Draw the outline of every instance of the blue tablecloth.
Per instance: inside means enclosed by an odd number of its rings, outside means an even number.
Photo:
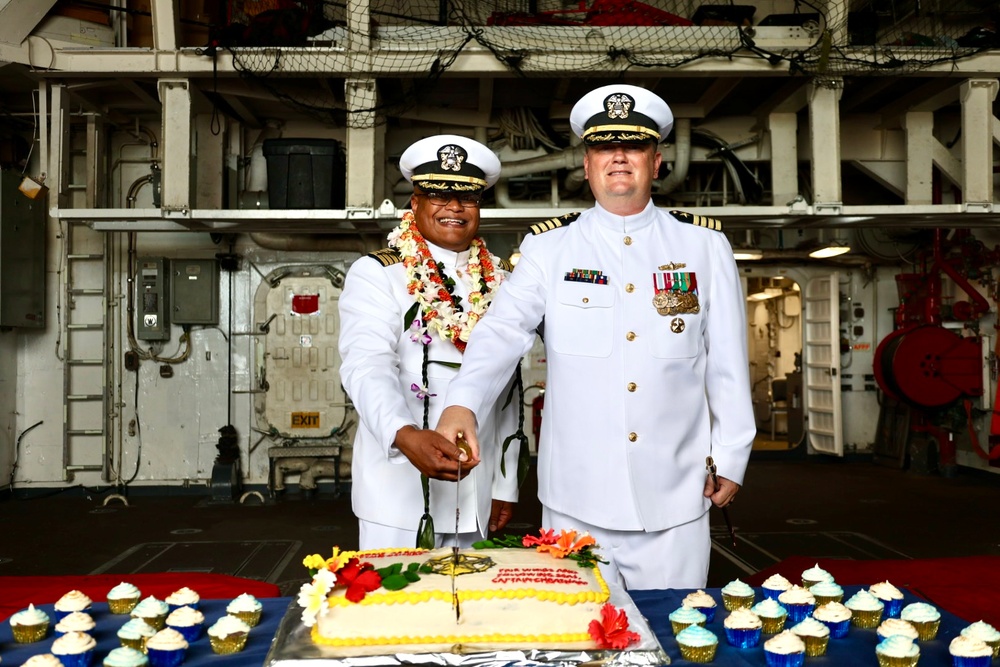
[[[263,664],[273,637],[292,599],[288,598],[261,599],[264,608],[261,623],[252,630],[244,652],[223,657],[212,652],[206,635],[193,642],[188,650],[184,667],[257,667]],[[647,590],[630,592],[633,599],[646,618],[674,665],[693,664],[682,660],[667,615],[679,606],[688,590]],[[874,650],[877,640],[875,630],[863,630],[852,627],[845,638],[830,641],[827,656],[807,659],[807,667],[878,666]],[[737,649],[726,644],[723,624],[726,614],[719,589],[708,589],[708,593],[717,600],[719,607],[714,621],[706,626],[720,638],[717,656],[712,664],[727,667],[766,667],[766,662],[762,646],[750,649]],[[920,643],[920,667],[951,667],[948,644],[968,623],[942,610],[942,621],[936,640]],[[97,624],[92,634],[97,642],[93,665],[99,667],[108,652],[120,645],[115,632],[128,620],[127,616],[109,614],[106,604],[95,604],[90,612]],[[51,632],[44,640],[31,644],[14,644],[9,623],[4,622],[0,630],[0,667],[18,667],[32,655],[49,652],[54,638]],[[206,629],[224,614],[228,600],[202,600],[200,608],[206,618]],[[54,620],[52,605],[40,605],[41,609]],[[849,596],[860,587],[845,587],[845,595]],[[906,603],[919,600],[907,594]]]

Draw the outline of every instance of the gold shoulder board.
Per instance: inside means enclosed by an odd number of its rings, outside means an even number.
[[[532,234],[537,235],[557,228],[564,227],[572,223],[580,216],[581,212],[571,212],[557,217],[551,218],[543,222],[534,224],[530,228]]]
[[[402,258],[398,251],[394,248],[385,248],[368,254],[367,256],[372,258],[379,262],[383,267],[387,267],[397,263],[402,262]]]
[[[669,213],[680,221],[713,230],[722,232],[722,224],[719,220],[693,214],[688,212],[677,210],[671,210]]]
[[[509,260],[501,258],[499,262],[499,268],[509,273],[514,270],[514,266]]]

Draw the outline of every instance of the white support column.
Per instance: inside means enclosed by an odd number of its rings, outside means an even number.
[[[177,49],[177,30],[178,24],[174,0],[152,0],[151,6],[154,46],[154,50],[165,51],[172,51]]]
[[[191,207],[191,137],[192,129],[190,85],[188,79],[160,79],[158,83],[159,95],[163,105],[162,114],[162,168],[161,207],[163,211],[188,211]]]
[[[224,155],[226,128],[225,122],[217,117],[213,123],[213,114],[198,114],[195,119],[195,131],[194,178],[192,182],[196,183],[194,197],[196,209],[223,209],[223,176],[225,172]]]
[[[932,205],[932,186],[933,158],[937,141],[933,135],[934,116],[932,111],[914,111],[905,113],[903,117],[903,125],[906,141],[906,171],[905,204],[910,205]]]
[[[843,80],[838,78],[827,78],[814,80],[809,84],[808,101],[810,124],[811,162],[811,173],[813,189],[813,206],[831,213],[838,213],[842,205],[841,182],[841,166],[839,101],[843,91]]]
[[[798,172],[797,117],[795,113],[776,113],[768,115],[768,130],[770,139],[771,173],[773,205],[782,206],[794,201],[799,195]]]
[[[993,204],[993,123],[992,104],[998,93],[998,79],[971,79],[962,83],[960,90],[960,99],[962,107],[962,139],[964,180],[963,199],[967,208],[971,207],[977,211],[991,211]]]
[[[51,204],[61,208],[67,205],[68,201],[67,190],[68,181],[70,119],[69,114],[69,95],[64,84],[55,84],[50,87],[50,120],[48,168],[46,184],[54,200],[49,199]]]
[[[355,52],[366,52],[370,50],[370,8],[371,0],[348,0],[346,8],[348,35],[348,50]]]
[[[346,139],[346,162],[347,166],[346,207],[375,208],[381,203],[381,190],[376,191],[376,187],[384,183],[384,127],[377,124],[376,111],[366,111],[375,107],[378,101],[375,79],[348,79],[345,83],[345,89],[348,112]]]

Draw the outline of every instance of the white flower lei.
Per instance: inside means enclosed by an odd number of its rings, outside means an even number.
[[[416,225],[413,213],[409,211],[403,217],[400,225],[387,236],[389,246],[396,248],[402,257],[407,277],[407,288],[420,306],[422,319],[428,329],[436,333],[442,340],[451,341],[463,353],[472,329],[486,312],[503,278],[495,268],[500,259],[489,253],[481,237],[475,237],[471,243],[468,269],[474,290],[467,297],[467,308],[457,309],[454,299],[444,288],[443,279],[433,258],[425,240]],[[487,289],[482,290],[484,282]]]

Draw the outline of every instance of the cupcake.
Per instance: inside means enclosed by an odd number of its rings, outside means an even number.
[[[200,598],[199,594],[187,587],[183,587],[175,591],[164,599],[171,611],[186,606],[198,609]]]
[[[961,635],[983,641],[993,649],[993,657],[997,658],[1000,651],[1000,634],[995,627],[982,621],[978,621],[968,626],[961,631]]]
[[[767,578],[762,585],[762,590],[764,597],[776,600],[781,593],[787,590],[792,586],[791,582],[780,574],[774,574]]]
[[[787,610],[789,622],[793,624],[801,621],[809,616],[812,612],[816,605],[816,601],[812,593],[804,587],[793,586],[778,596],[778,602]]]
[[[816,606],[830,602],[841,602],[843,599],[843,590],[841,586],[834,582],[821,582],[809,588],[809,592],[814,596]]]
[[[786,630],[769,639],[764,644],[765,659],[768,667],[801,667],[804,663],[806,649],[805,644],[801,638],[790,630]]]
[[[740,608],[748,609],[753,606],[755,598],[755,592],[750,586],[737,579],[722,587],[721,591],[725,608],[730,611]]]
[[[830,630],[831,634],[831,638],[837,639],[842,638],[847,635],[852,615],[852,611],[842,604],[837,602],[831,602],[819,606],[814,610],[812,616],[817,620],[825,624]]]
[[[816,584],[822,582],[834,582],[834,578],[829,572],[819,567],[817,563],[811,568],[804,570],[801,575],[802,582],[802,586],[807,589]]]
[[[949,652],[952,657],[953,667],[990,667],[993,656],[993,648],[981,640],[960,635],[952,640],[949,645]]]
[[[930,604],[917,602],[907,605],[901,610],[900,618],[909,622],[915,627],[919,635],[920,641],[927,641],[935,638],[939,629],[941,617],[937,609]]]
[[[764,634],[775,634],[782,631],[787,617],[787,612],[784,607],[775,600],[771,599],[765,599],[753,606],[750,611],[754,613],[761,619],[762,625],[762,630]]]
[[[147,667],[148,663],[148,657],[141,651],[127,647],[119,647],[110,651],[103,661],[103,667]]]
[[[74,631],[78,632],[91,633],[96,625],[94,621],[90,615],[84,612],[72,612],[61,619],[54,627],[54,631],[57,637]]]
[[[880,667],[914,667],[918,662],[920,653],[919,648],[914,641],[907,637],[900,635],[894,635],[881,640],[876,647],[876,654]]]
[[[201,635],[205,618],[201,611],[193,608],[185,606],[172,611],[167,617],[165,622],[166,627],[174,629],[182,635],[187,642],[191,643],[198,639]]]
[[[127,622],[118,630],[117,634],[119,641],[123,647],[127,647],[139,650],[144,652],[146,647],[146,641],[158,631],[140,618],[132,618]]]
[[[159,631],[146,641],[146,650],[149,660],[150,667],[176,667],[184,661],[188,643],[180,633],[170,628],[166,628]]]
[[[39,609],[34,608],[33,604],[29,604],[28,608],[15,613],[9,619],[14,639],[16,643],[30,643],[39,641],[46,636],[50,623],[49,616]]]
[[[723,624],[726,637],[729,644],[738,648],[752,648],[758,646],[761,640],[763,624],[759,616],[747,609],[740,608],[732,611],[726,618]]]
[[[141,598],[141,593],[139,589],[130,583],[122,582],[115,586],[108,592],[106,597],[110,613],[115,614],[128,614],[134,608]]]
[[[140,618],[157,630],[163,629],[166,617],[169,612],[169,608],[166,603],[152,596],[148,596],[138,603],[130,613],[132,618]]]
[[[704,625],[706,622],[706,617],[704,613],[697,609],[683,605],[668,615],[673,631],[676,635],[684,629],[692,625]]]
[[[703,590],[699,590],[685,596],[682,601],[682,605],[697,609],[705,614],[707,623],[713,622],[716,612],[717,604],[714,598]]]
[[[96,642],[90,635],[82,632],[69,632],[57,638],[52,642],[51,653],[57,657],[64,667],[90,667]]]
[[[868,629],[875,628],[880,624],[884,604],[879,600],[866,590],[860,590],[844,603],[852,612],[851,622],[857,627]]]
[[[918,640],[919,634],[912,624],[897,618],[886,618],[878,627],[876,632],[880,640],[893,635],[899,635],[904,636],[914,641]]]
[[[873,584],[869,589],[870,593],[883,602],[884,606],[883,616],[887,618],[898,618],[903,604],[903,593],[888,581]]]
[[[682,658],[695,663],[707,663],[714,660],[718,645],[718,640],[715,634],[701,626],[694,625],[684,629],[676,637]]]
[[[64,595],[55,603],[54,608],[55,616],[57,621],[61,619],[72,612],[89,610],[92,604],[92,600],[86,595],[78,590],[72,590]]]
[[[245,646],[250,629],[249,625],[235,616],[225,615],[213,624],[207,631],[212,649],[216,654],[230,654],[242,651]]]
[[[45,653],[43,654],[37,654],[30,657],[22,664],[22,667],[62,667],[62,664],[57,657],[50,653]]]
[[[804,642],[805,646],[806,655],[812,657],[825,655],[831,634],[829,629],[826,625],[812,617],[808,617],[791,627],[791,631],[799,637]]]

